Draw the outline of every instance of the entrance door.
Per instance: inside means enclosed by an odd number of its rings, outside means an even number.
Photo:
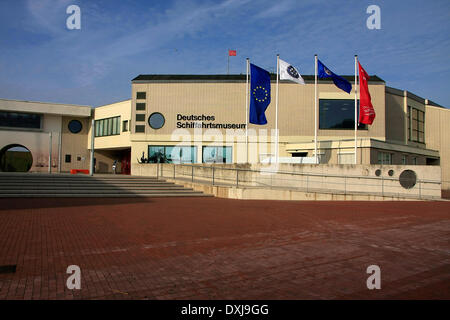
[[[122,161],[121,159],[122,174],[130,175],[131,173],[131,150],[128,150],[123,153]]]

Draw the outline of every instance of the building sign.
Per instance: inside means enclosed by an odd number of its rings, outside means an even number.
[[[203,115],[189,115],[177,114],[177,128],[181,128],[188,129],[192,128],[215,129],[246,129],[246,124],[244,123],[239,124],[235,123],[215,123],[215,116],[207,115],[201,114]]]

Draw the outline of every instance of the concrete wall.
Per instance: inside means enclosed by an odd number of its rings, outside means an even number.
[[[406,128],[405,130],[406,120],[406,113],[404,103],[403,91],[397,90],[394,91],[387,88],[386,93],[386,140],[391,141],[397,143],[406,143],[407,135],[405,138]]]
[[[346,194],[370,194],[378,196],[392,196],[440,198],[441,194],[441,171],[439,166],[359,165],[305,165],[283,164],[268,166],[257,164],[204,165],[184,166],[175,165],[167,164],[160,165],[159,175],[165,178],[173,178],[191,181],[193,176],[194,182],[222,186],[245,188],[274,189],[300,190],[308,192]],[[417,183],[411,189],[405,189],[399,182],[400,174],[406,170],[411,170],[416,173]],[[381,174],[377,176],[377,169]]]
[[[442,185],[443,189],[448,190],[450,189],[450,110],[448,109],[428,105],[426,108],[425,127],[425,136],[427,147],[438,150],[440,154],[440,165],[442,168],[442,178],[443,182]]]
[[[89,169],[90,161],[90,153],[86,146],[91,125],[89,118],[66,117],[62,117],[62,141],[61,164],[61,172],[68,172],[72,169]],[[68,125],[71,120],[79,120],[82,124],[82,128],[81,132],[75,134],[70,132],[68,128]],[[66,155],[71,155],[71,162],[68,164],[65,160]]]

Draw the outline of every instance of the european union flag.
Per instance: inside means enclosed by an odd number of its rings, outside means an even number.
[[[318,61],[318,78],[322,79],[325,78],[329,78],[331,77],[335,85],[342,90],[348,93],[350,93],[352,89],[352,86],[350,82],[338,75],[337,75],[330,70],[319,60]]]
[[[249,122],[253,124],[263,125],[267,124],[267,120],[265,116],[265,111],[270,103],[271,99],[270,88],[270,74],[265,70],[255,65],[250,64],[251,76],[251,89],[250,93],[251,97],[250,102],[250,109]]]

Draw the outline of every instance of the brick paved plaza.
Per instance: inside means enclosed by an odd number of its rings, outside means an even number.
[[[0,199],[0,266],[17,265],[15,273],[0,272],[0,299],[380,299],[450,298],[450,202],[309,202],[245,201],[211,198],[154,198],[114,199]],[[69,265],[78,265],[81,269],[81,290],[66,289],[66,270]],[[378,265],[381,269],[381,290],[368,290],[366,286],[368,265]]]

